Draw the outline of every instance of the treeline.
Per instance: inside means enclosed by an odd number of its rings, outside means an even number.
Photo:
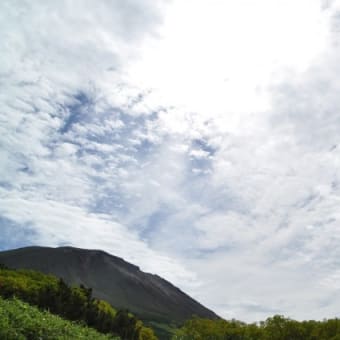
[[[92,295],[92,289],[82,286],[77,286],[69,287],[63,280],[51,275],[46,275],[39,272],[28,270],[15,270],[9,269],[4,266],[0,266],[0,296],[6,299],[16,297],[21,300],[69,320],[82,322],[88,326],[94,328],[102,333],[107,333],[117,335],[123,339],[132,340],[153,340],[157,339],[152,330],[144,326],[142,322],[125,310],[116,311],[106,301],[95,299]]]
[[[330,319],[322,321],[316,321],[312,320],[299,322],[279,315],[275,315],[262,322],[249,324],[234,320],[229,321],[223,320],[211,320],[198,318],[194,318],[186,322],[182,328],[178,329],[172,339],[175,340],[340,340],[340,319]]]

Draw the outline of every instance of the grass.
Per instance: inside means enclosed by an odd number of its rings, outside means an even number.
[[[15,298],[14,299],[6,300],[0,298],[0,339],[5,340],[67,340],[71,339],[78,340],[82,339],[95,340],[117,340],[120,338],[102,334],[90,328],[73,322],[67,321],[46,311],[41,311],[34,307]]]

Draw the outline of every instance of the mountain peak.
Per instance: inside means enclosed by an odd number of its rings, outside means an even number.
[[[144,320],[181,323],[194,315],[207,318],[218,318],[216,314],[203,306],[166,280],[156,275],[143,272],[139,267],[124,260],[101,250],[91,250],[65,246],[54,248],[35,246],[0,252],[0,262],[12,268],[23,268],[36,270],[63,278],[68,284],[82,284],[93,289],[94,296],[107,301],[117,308],[128,309]]]

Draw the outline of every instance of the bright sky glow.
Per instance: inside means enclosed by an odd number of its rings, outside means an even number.
[[[319,1],[268,0],[214,1],[177,1],[173,2],[166,14],[164,24],[160,32],[161,39],[153,42],[144,52],[142,57],[131,69],[131,79],[155,90],[162,99],[200,113],[209,117],[213,114],[224,114],[228,112],[245,112],[262,110],[268,108],[267,86],[287,68],[299,72],[306,70],[310,64],[326,46],[329,31],[326,13],[321,13]]]

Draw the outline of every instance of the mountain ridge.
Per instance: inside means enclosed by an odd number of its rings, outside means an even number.
[[[145,273],[137,266],[128,262],[121,258],[101,250],[91,250],[67,246],[54,248],[38,246],[24,247],[0,252],[0,262],[9,267],[37,270],[47,274],[52,274],[62,278],[69,284],[82,284],[93,289],[94,296],[107,301],[115,307],[128,309],[142,319],[146,320],[180,324],[194,315],[207,318],[215,319],[219,318],[214,312],[208,309],[168,281],[155,274]]]

